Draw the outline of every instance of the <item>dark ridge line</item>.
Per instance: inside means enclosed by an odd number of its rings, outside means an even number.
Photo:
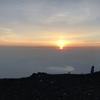
[[[7,79],[8,80],[13,79],[14,80],[19,79],[23,79],[32,78],[34,76],[39,76],[37,75],[46,76],[67,76],[65,77],[70,76],[68,77],[72,76],[75,77],[80,76],[78,77],[84,76],[92,76],[99,75],[100,73],[100,71],[96,72],[98,71],[95,72],[91,75],[91,73],[87,73],[83,74],[85,73],[77,74],[73,74],[69,73],[71,74],[67,73],[55,74],[50,74],[43,72],[34,73],[31,75],[26,77],[14,78],[0,78],[0,80],[6,80]]]

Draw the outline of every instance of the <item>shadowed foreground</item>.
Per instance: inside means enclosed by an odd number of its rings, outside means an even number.
[[[64,74],[52,75],[44,73],[32,74],[30,77],[17,79],[0,79],[0,100],[100,100],[100,72],[97,72],[92,75],[90,74],[76,75],[68,74]]]

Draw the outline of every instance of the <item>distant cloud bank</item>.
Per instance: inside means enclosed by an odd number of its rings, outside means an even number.
[[[64,67],[56,66],[53,66],[46,68],[48,70],[61,72],[68,71],[73,71],[74,69],[74,67],[70,66],[62,66]]]

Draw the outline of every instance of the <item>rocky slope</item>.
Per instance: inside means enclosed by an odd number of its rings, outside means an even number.
[[[17,79],[0,79],[0,100],[100,100],[100,72],[97,72],[93,74],[83,74],[78,75],[74,74],[60,74],[54,75],[43,73],[32,74],[30,77]]]

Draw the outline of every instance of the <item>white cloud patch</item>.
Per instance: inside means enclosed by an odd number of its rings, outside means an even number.
[[[15,42],[21,38],[21,37],[12,31],[11,29],[0,27],[0,41],[3,42]]]
[[[50,23],[63,22],[65,22],[67,24],[72,25],[86,21],[91,21],[95,19],[95,16],[82,9],[81,9],[77,11],[73,11],[61,14],[60,13],[58,14],[53,15],[47,19],[47,22]],[[92,17],[91,18],[91,16],[92,16]]]
[[[51,23],[52,22],[56,22],[65,20],[64,19],[65,15],[61,13],[57,13],[59,14],[51,15],[47,20],[47,22]]]
[[[0,36],[9,36],[14,35],[14,34],[11,29],[4,28],[0,27]]]
[[[64,67],[56,66],[50,66],[52,67],[48,67],[47,70],[55,71],[60,72],[73,71],[75,69],[71,66],[62,66]]]
[[[65,23],[69,25],[73,25],[78,24],[84,22],[90,22],[94,20],[95,20],[95,19],[100,17],[100,13],[99,12],[100,6],[98,6],[97,2],[96,2],[93,0],[84,0],[79,2],[72,4],[74,3],[70,3],[70,7],[71,5],[70,9],[69,6],[65,6],[67,7],[61,5],[60,8],[61,6],[61,10],[59,7],[54,14],[51,14],[51,15],[47,20],[48,23],[52,23],[61,22]]]
[[[0,45],[33,45],[33,43],[34,41],[28,38],[23,37],[23,36],[18,34],[14,32],[13,31],[12,29],[0,27]]]

